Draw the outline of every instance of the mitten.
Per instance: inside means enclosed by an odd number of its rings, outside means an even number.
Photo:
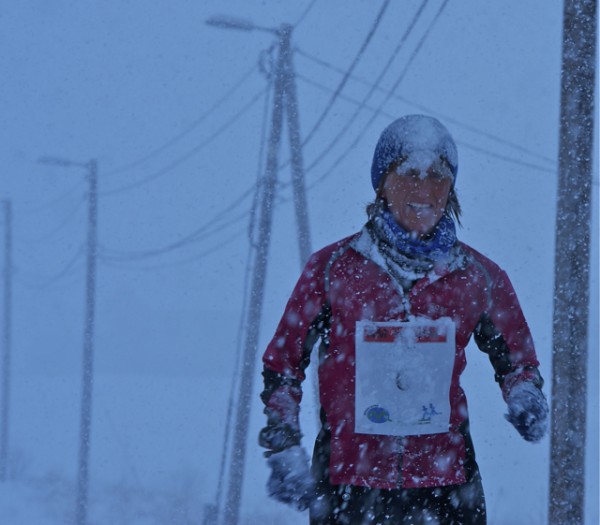
[[[269,449],[273,452],[278,452],[300,444],[302,434],[298,428],[275,419],[274,417],[270,417],[267,426],[260,430],[258,441],[260,446]]]
[[[315,483],[310,472],[308,456],[303,447],[296,445],[282,451],[270,454],[267,460],[268,464],[271,469],[271,474],[267,483],[267,488],[269,496],[283,503],[290,505],[298,510],[303,511],[310,507],[315,498]]]
[[[512,388],[507,398],[508,412],[505,417],[516,429],[525,440],[532,442],[538,442],[543,438],[547,431],[549,410],[546,398],[540,389],[531,382],[527,381],[523,381]]]

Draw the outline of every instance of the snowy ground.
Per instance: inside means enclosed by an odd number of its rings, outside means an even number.
[[[175,379],[99,376],[96,383],[97,398],[103,401],[95,407],[91,462],[91,480],[88,521],[89,525],[188,525],[202,523],[205,505],[214,501],[216,476],[222,449],[214,449],[223,433],[222,398],[218,389],[220,378],[204,377],[202,382],[179,378]],[[75,509],[76,487],[75,473],[78,430],[77,380],[35,377],[29,381],[15,380],[15,404],[36,412],[36,418],[19,419],[13,435],[14,449],[11,455],[9,480],[0,486],[0,522],[4,525],[61,525],[72,523]],[[257,474],[251,470],[248,474],[249,500],[261,502],[243,513],[241,524],[302,523],[302,518],[265,499],[263,472]]]

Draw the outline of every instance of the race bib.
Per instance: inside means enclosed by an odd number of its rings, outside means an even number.
[[[416,318],[403,322],[383,322],[361,321],[356,323],[355,433],[399,436],[442,433],[448,432],[450,417],[449,393],[455,357],[455,325],[449,317],[434,320],[423,318]]]

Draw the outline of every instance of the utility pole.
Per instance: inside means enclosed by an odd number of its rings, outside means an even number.
[[[565,0],[564,9],[561,89],[558,200],[557,204],[553,333],[552,408],[549,519],[550,525],[578,525],[584,523],[585,468],[587,389],[590,242],[591,193],[592,181],[592,151],[594,127],[594,110],[597,9],[596,0]]]
[[[281,32],[287,31],[287,36],[280,41],[280,52],[286,59],[282,65],[284,78],[283,87],[285,94],[289,136],[291,153],[291,163],[294,199],[296,217],[297,235],[299,246],[301,269],[306,265],[312,251],[311,247],[304,175],[304,171],[300,133],[295,77],[290,47],[291,26],[283,26]]]
[[[244,476],[247,440],[253,383],[256,367],[258,344],[266,277],[278,167],[278,161],[284,116],[287,116],[291,155],[292,177],[301,265],[306,264],[311,252],[304,180],[304,175],[295,83],[290,41],[293,27],[284,23],[277,29],[260,27],[249,22],[228,17],[213,17],[206,22],[210,25],[231,29],[267,31],[276,35],[278,44],[278,54],[275,67],[274,92],[271,127],[267,150],[266,172],[262,184],[262,189],[257,248],[254,263],[254,271],[250,294],[251,307],[248,314],[244,352],[241,375],[229,475],[229,485],[224,512],[224,525],[238,525]]]
[[[89,485],[89,466],[93,385],[93,372],[94,356],[93,347],[94,337],[96,268],[97,248],[97,161],[93,159],[88,164],[88,221],[87,244],[85,314],[82,381],[82,390],[79,457],[76,511],[76,525],[86,525],[87,521],[88,493]]]
[[[76,162],[60,158],[48,157],[43,157],[38,161],[42,164],[64,167],[80,167],[86,170],[88,182],[88,217],[86,251],[86,276],[85,307],[82,370],[82,386],[80,424],[77,489],[75,519],[75,525],[86,525],[87,521],[89,478],[89,465],[91,430],[93,390],[94,341],[95,311],[96,264],[97,254],[97,161],[93,159],[86,163]]]
[[[0,481],[6,482],[8,474],[9,423],[10,417],[11,369],[11,323],[12,293],[12,208],[10,200],[4,200],[4,210],[5,251],[4,264],[4,297],[2,371],[2,426],[0,440]]]

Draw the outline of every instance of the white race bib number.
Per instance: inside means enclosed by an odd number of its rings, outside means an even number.
[[[449,393],[455,357],[455,326],[451,318],[446,317],[435,320],[424,318],[413,318],[408,321],[379,322],[359,321],[356,325],[355,433],[399,436],[442,433],[448,432],[450,417]]]

